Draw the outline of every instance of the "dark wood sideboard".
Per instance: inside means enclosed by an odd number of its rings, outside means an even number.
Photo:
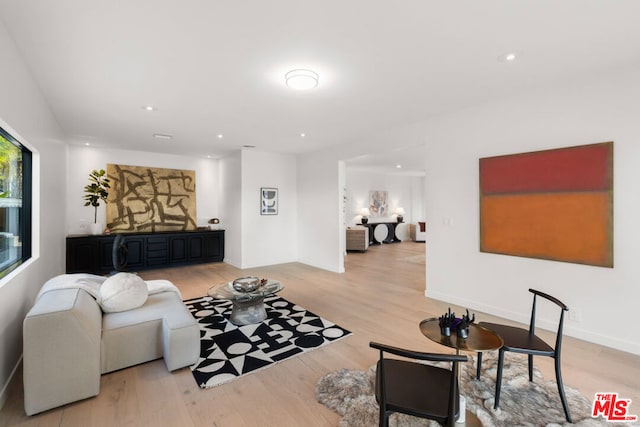
[[[66,273],[83,273],[106,274],[114,271],[113,254],[113,247],[116,236],[124,236],[123,246],[125,246],[126,266],[121,270],[126,271],[132,271],[209,262],[222,262],[224,258],[224,243],[225,237],[224,230],[209,230],[205,231],[169,232],[119,234],[105,235],[85,235],[67,236],[66,241]]]

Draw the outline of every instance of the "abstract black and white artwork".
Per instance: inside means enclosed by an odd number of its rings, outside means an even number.
[[[273,188],[261,187],[260,193],[261,215],[278,215],[278,188]]]

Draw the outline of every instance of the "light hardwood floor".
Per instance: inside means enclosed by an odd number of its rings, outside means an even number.
[[[422,337],[418,327],[419,320],[441,314],[450,304],[424,298],[425,264],[420,258],[425,249],[424,244],[411,242],[371,247],[367,253],[349,253],[346,258],[346,274],[336,274],[298,263],[240,270],[223,263],[140,272],[145,279],[168,279],[179,287],[185,299],[204,295],[211,285],[249,274],[277,279],[285,285],[282,296],[352,331],[352,336],[216,388],[203,390],[197,386],[188,367],[169,374],[161,359],[102,376],[100,395],[31,417],[24,415],[20,372],[11,384],[9,398],[0,414],[0,426],[215,426],[219,427],[266,426],[336,426],[340,417],[315,401],[316,381],[325,373],[343,368],[366,368],[375,363],[378,354],[367,346],[372,340],[423,351],[444,352],[448,350]],[[597,391],[616,391],[622,397],[632,399],[631,412],[640,415],[640,357],[566,337],[563,352],[563,376],[566,384],[578,389],[591,400]],[[551,358],[535,358],[546,379],[553,379],[553,364]],[[502,320],[483,313],[476,313],[477,320],[497,321]]]

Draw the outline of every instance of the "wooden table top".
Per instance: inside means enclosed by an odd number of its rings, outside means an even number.
[[[456,350],[471,351],[475,352],[480,351],[496,350],[503,346],[503,341],[495,332],[474,323],[470,324],[469,331],[469,336],[465,339],[459,338],[453,330],[450,336],[442,336],[437,318],[428,318],[420,322],[420,329],[423,335],[433,341]]]

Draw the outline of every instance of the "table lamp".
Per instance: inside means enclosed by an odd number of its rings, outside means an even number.
[[[397,221],[398,223],[402,223],[403,221],[403,216],[405,213],[405,212],[404,208],[400,207],[398,207],[395,212],[397,215]]]
[[[362,215],[361,222],[363,224],[367,224],[368,222],[368,217],[370,214],[369,209],[367,208],[362,208],[360,211],[360,215]]]

